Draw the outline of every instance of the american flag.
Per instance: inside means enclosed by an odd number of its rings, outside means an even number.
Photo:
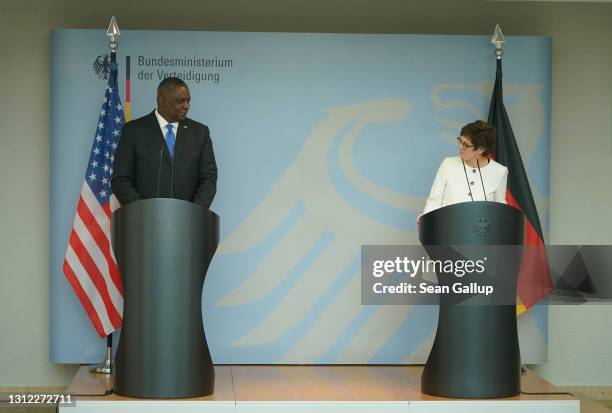
[[[74,290],[99,335],[103,338],[122,325],[123,300],[122,282],[110,242],[110,225],[112,212],[120,206],[112,192],[110,184],[113,170],[113,163],[124,118],[124,114],[116,84],[117,64],[113,62],[100,114],[85,176],[77,206],[73,227],[70,236],[63,267],[64,273]]]

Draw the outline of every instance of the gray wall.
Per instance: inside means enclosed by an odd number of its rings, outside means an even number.
[[[553,37],[552,131],[551,153],[550,242],[560,244],[612,244],[612,222],[608,211],[612,201],[612,52],[609,43],[612,39],[612,4],[594,4],[480,1],[334,0],[321,1],[273,0],[227,0],[220,2],[205,0],[183,0],[180,10],[171,9],[171,2],[155,0],[120,1],[26,0],[15,2],[0,0],[0,89],[2,93],[0,112],[0,186],[2,193],[0,207],[0,252],[0,386],[52,386],[67,383],[74,371],[74,366],[56,366],[48,361],[49,117],[49,31],[54,28],[106,28],[110,15],[115,14],[122,29],[400,33],[491,34],[495,23],[500,23],[506,35],[540,35]],[[568,307],[551,307],[549,331],[549,362],[536,368],[543,375],[557,385],[612,385],[612,306]]]

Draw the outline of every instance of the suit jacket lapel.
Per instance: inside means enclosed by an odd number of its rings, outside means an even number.
[[[189,129],[187,124],[179,120],[179,123],[176,138],[174,156],[175,161],[181,156],[184,150],[186,144],[186,140]]]

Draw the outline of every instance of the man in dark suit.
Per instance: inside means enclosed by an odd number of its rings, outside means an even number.
[[[159,197],[183,199],[210,207],[216,192],[217,169],[208,127],[186,117],[190,104],[190,95],[188,87],[181,79],[171,77],[165,79],[159,84],[157,92],[157,109],[144,117],[126,123],[123,128],[116,155],[112,180],[112,190],[122,205],[142,199]]]

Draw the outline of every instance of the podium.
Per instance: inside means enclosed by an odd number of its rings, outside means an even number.
[[[423,393],[437,396],[457,398],[497,398],[514,396],[520,393],[520,355],[517,330],[516,307],[512,305],[486,305],[446,304],[441,298],[438,325],[432,349],[421,376],[421,389]],[[478,201],[450,205],[423,215],[420,219],[419,237],[422,246],[453,246],[522,245],[524,237],[524,216],[519,210],[502,203]],[[520,262],[508,269],[515,272],[511,293],[516,297],[516,277],[520,266]],[[444,247],[440,249],[433,248],[434,251],[444,251]],[[446,257],[430,257],[434,259],[443,259]]]
[[[203,327],[202,312],[202,292],[206,272],[219,242],[219,217],[204,206],[176,199],[155,198],[142,200],[123,206],[114,213],[112,223],[112,245],[123,281],[124,297],[123,325],[115,359],[113,374],[114,393],[124,396],[142,398],[183,398],[204,396],[214,393],[214,370]]]

